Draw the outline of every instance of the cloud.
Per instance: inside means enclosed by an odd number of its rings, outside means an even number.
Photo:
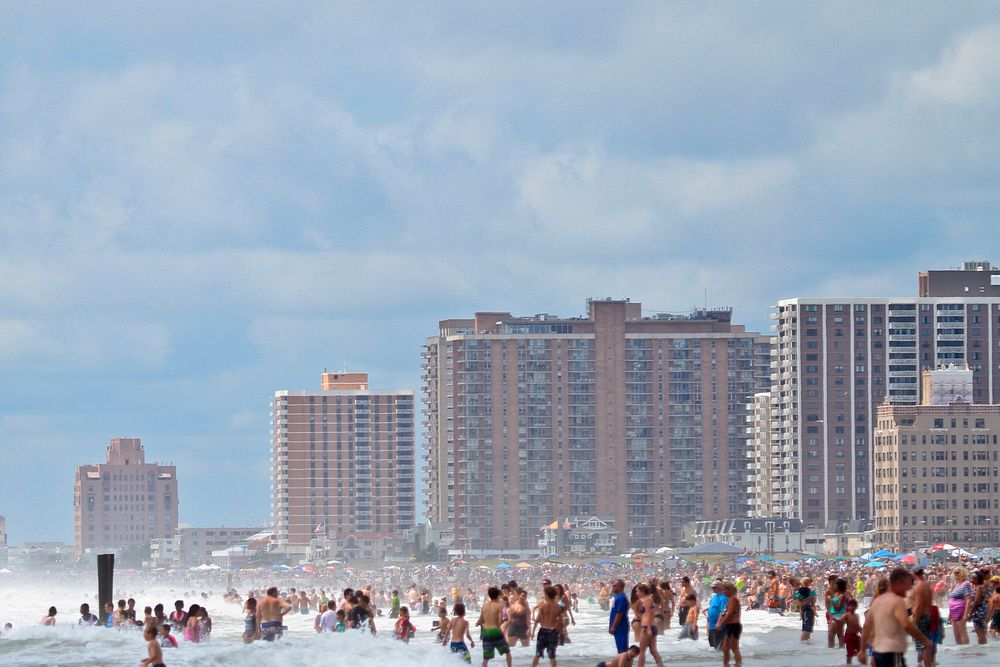
[[[587,296],[629,296],[652,310],[682,311],[696,305],[734,305],[736,321],[766,331],[769,304],[796,295],[912,293],[916,270],[956,263],[970,253],[1000,258],[994,232],[1000,208],[999,31],[991,6],[834,5],[753,7],[641,2],[589,7],[570,2],[432,8],[380,4],[223,6],[181,2],[169,10],[111,3],[101,17],[18,5],[0,29],[0,366],[13,390],[4,396],[9,415],[32,415],[43,404],[60,417],[49,424],[44,446],[75,453],[84,439],[99,453],[110,432],[142,432],[159,453],[186,465],[195,524],[223,514],[221,495],[241,490],[212,472],[247,465],[261,484],[266,480],[268,399],[277,388],[315,388],[321,368],[349,365],[371,371],[373,386],[418,387],[420,346],[439,320],[486,309],[582,314]],[[63,479],[65,469],[25,457],[7,479],[16,496],[23,478]],[[266,496],[252,511],[266,513]]]

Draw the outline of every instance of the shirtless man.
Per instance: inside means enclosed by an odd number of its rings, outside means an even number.
[[[866,648],[871,645],[873,649],[872,658],[872,667],[905,667],[904,655],[907,647],[906,634],[910,635],[916,640],[928,645],[932,641],[914,625],[907,613],[905,596],[913,584],[913,575],[905,568],[896,568],[891,574],[889,580],[889,591],[875,598],[870,608],[870,616],[863,629],[860,649],[859,660],[862,664],[867,664]]]
[[[471,663],[471,656],[469,650],[470,646],[474,648],[475,644],[471,637],[468,621],[465,618],[465,604],[460,602],[455,604],[453,610],[454,618],[450,621],[449,628],[450,643],[449,646],[451,652],[455,654],[459,654],[467,663]],[[467,638],[469,642],[468,647],[465,642]]]
[[[924,635],[929,635],[931,628],[931,619],[930,612],[933,604],[930,586],[926,580],[923,567],[914,570],[915,584],[910,593],[910,604],[915,625]],[[918,664],[925,664],[929,667],[933,664],[933,659],[927,664],[925,652],[926,647],[922,642],[916,641],[915,645],[918,657]]]
[[[625,651],[608,660],[598,663],[597,667],[630,667],[634,659],[639,653],[639,647],[633,644]]]
[[[157,628],[151,624],[145,627],[143,635],[147,642],[147,646],[148,656],[140,661],[140,667],[164,667],[162,651],[160,643],[157,639]]]
[[[537,667],[542,654],[547,652],[551,667],[557,667],[556,652],[563,623],[563,616],[564,610],[557,601],[558,593],[557,589],[551,585],[544,588],[544,599],[536,608],[533,619],[532,636],[534,636],[537,628],[536,652],[532,662],[532,667]]]
[[[273,586],[267,589],[266,596],[257,604],[257,625],[259,629],[261,638],[268,642],[281,637],[283,628],[283,617],[292,610],[292,605],[278,597],[278,588]]]
[[[476,625],[482,627],[482,633],[481,637],[483,654],[483,667],[487,667],[488,663],[494,656],[497,651],[506,658],[507,667],[512,667],[512,658],[509,647],[501,629],[500,616],[503,606],[499,599],[501,591],[496,587],[490,587],[487,593],[488,599],[482,606],[481,613]]]

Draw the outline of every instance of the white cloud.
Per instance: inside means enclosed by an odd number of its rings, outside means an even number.
[[[995,103],[1000,95],[1000,25],[993,24],[971,32],[963,36],[944,53],[937,65],[912,72],[908,81],[915,92],[932,100],[962,107],[971,107],[991,100]]]

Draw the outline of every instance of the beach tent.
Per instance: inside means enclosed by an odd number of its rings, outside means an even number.
[[[744,553],[742,549],[725,544],[721,542],[709,542],[680,551],[680,553],[687,555],[737,554]]]

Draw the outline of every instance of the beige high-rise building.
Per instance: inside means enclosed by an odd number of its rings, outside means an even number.
[[[435,526],[452,526],[455,550],[477,552],[538,551],[541,527],[572,517],[593,516],[613,518],[620,547],[648,548],[681,542],[684,524],[697,519],[744,516],[748,513],[746,405],[754,394],[768,387],[769,340],[732,323],[730,309],[700,310],[684,316],[663,314],[644,316],[639,302],[589,299],[586,317],[561,318],[546,314],[518,318],[506,312],[479,312],[472,318],[441,321],[438,334],[428,339],[424,353],[424,396],[428,445],[427,459],[429,518]]]
[[[79,466],[76,472],[74,488],[75,532],[76,555],[80,556],[88,550],[115,549],[148,544],[151,539],[171,537],[177,529],[179,496],[175,467],[145,462],[145,453],[140,438],[112,438],[107,448],[106,463]]]
[[[1000,540],[1000,414],[1000,405],[971,404],[964,395],[966,382],[955,382],[956,368],[924,373],[925,399],[921,405],[879,405],[874,436],[874,521],[877,541],[880,546],[899,551],[947,542],[970,549],[996,545]],[[952,394],[950,402],[942,399],[950,390]],[[971,385],[972,371],[968,369],[966,378]]]
[[[273,445],[274,521],[275,538],[279,546],[307,545],[314,539],[331,540],[362,552],[365,542],[398,536],[415,525],[414,397],[412,391],[369,391],[367,373],[323,373],[321,391],[277,391],[272,402]]]

